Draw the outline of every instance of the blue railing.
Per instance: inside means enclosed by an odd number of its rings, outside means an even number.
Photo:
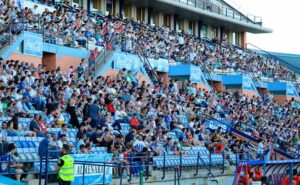
[[[163,159],[163,166],[160,166],[154,163],[152,163],[151,158],[156,158],[151,156],[149,151],[147,157],[140,157],[141,162],[136,162],[132,161],[132,157],[126,158],[130,161],[128,164],[124,164],[117,162],[97,162],[77,161],[73,164],[82,165],[84,170],[87,165],[99,166],[104,169],[103,175],[108,168],[118,169],[119,172],[118,177],[121,185],[123,181],[123,173],[127,168],[132,169],[134,168],[144,172],[145,176],[144,179],[148,181],[150,173],[149,169],[151,165],[154,169],[162,171],[162,175],[161,179],[164,180],[166,175],[166,172],[174,170],[174,173],[176,173],[176,180],[179,182],[182,176],[182,172],[185,167],[194,167],[195,172],[194,175],[197,178],[199,170],[201,166],[205,168],[210,176],[217,182],[213,173],[213,169],[218,169],[222,171],[220,172],[224,174],[226,157],[229,154],[224,152],[220,154],[223,160],[216,164],[213,160],[213,155],[216,155],[211,153],[206,156],[210,159],[207,161],[205,161],[204,157],[199,151],[196,156],[192,155],[184,156],[181,152],[179,156],[177,156],[180,162],[175,162],[168,166],[166,161],[171,161],[169,160],[175,156],[170,156],[165,153],[161,156]],[[48,176],[57,174],[57,171],[53,170],[52,166],[58,163],[58,159],[51,159],[48,157],[43,157],[38,160],[34,160],[18,161],[19,162],[14,161],[9,157],[8,161],[0,161],[0,164],[7,163],[8,168],[7,172],[0,173],[0,175],[8,175],[9,177],[18,173],[11,172],[10,167],[12,163],[39,163],[38,171],[31,171],[21,173],[23,174],[38,174],[39,181],[39,185],[43,184],[42,183],[43,176],[45,180],[45,185],[49,184],[48,180]],[[195,165],[191,164],[185,157],[195,157],[197,161],[196,161]],[[236,160],[235,165],[240,161],[239,157],[240,153],[236,154],[230,154],[231,155],[235,155]],[[85,183],[85,177],[86,175],[83,169],[82,180],[82,185],[86,184]],[[131,182],[134,173],[130,173],[128,178],[128,182]],[[103,184],[105,184],[105,175],[103,176]],[[53,152],[58,152],[50,150],[47,154]],[[139,157],[134,157],[134,159],[138,159]]]

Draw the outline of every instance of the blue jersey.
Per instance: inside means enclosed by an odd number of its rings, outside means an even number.
[[[2,157],[1,155],[0,162],[0,172],[3,172],[8,171],[9,163],[9,159],[11,155],[8,153],[4,154]],[[10,160],[12,161],[12,157]]]

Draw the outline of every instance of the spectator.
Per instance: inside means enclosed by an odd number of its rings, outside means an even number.
[[[64,124],[61,126],[61,130],[58,132],[57,136],[58,134],[58,139],[62,139],[61,138],[63,134],[66,135],[67,135],[68,131],[68,128],[66,124]]]
[[[77,98],[76,94],[72,94],[71,99],[70,99],[66,110],[70,115],[71,116],[70,123],[73,127],[79,128],[79,122],[77,117],[75,104],[77,100]]]
[[[44,135],[39,124],[39,120],[41,118],[39,118],[40,116],[36,114],[35,116],[34,114],[34,118],[30,123],[30,130],[34,132],[36,136],[40,137],[44,137]]]
[[[90,113],[91,123],[90,123],[92,128],[96,128],[99,125],[100,121],[101,114],[100,109],[98,105],[98,101],[97,103],[96,99],[90,107],[89,111]]]
[[[133,116],[130,120],[130,124],[132,128],[137,129],[138,128],[140,124],[139,125],[139,121],[136,114],[133,114]]]
[[[85,144],[81,144],[79,147],[78,154],[88,154],[88,152],[87,152]]]
[[[64,134],[62,134],[61,137],[57,142],[58,146],[60,150],[63,148],[63,145],[68,145],[71,149],[72,147],[73,146],[70,147],[68,142],[67,139],[66,135]]]
[[[15,155],[16,151],[16,147],[14,143],[10,143],[8,146],[8,152],[2,156],[1,157],[0,161],[1,165],[0,172],[3,173],[9,173],[16,174],[16,179],[17,181],[21,181],[21,176],[23,172],[23,164],[19,163],[16,162],[16,158]]]
[[[146,147],[146,144],[143,140],[143,136],[141,135],[139,135],[137,140],[134,141],[133,146],[135,149],[135,151],[140,152],[141,152],[144,147]]]
[[[298,176],[297,169],[293,169],[293,179],[292,184],[294,185],[298,185],[300,181],[299,174]],[[286,172],[286,175],[281,183],[281,185],[289,185],[290,183],[290,172],[288,169]]]
[[[80,146],[83,145],[85,146],[86,144],[86,140],[87,138],[85,134],[80,134],[78,140],[77,144],[76,145],[76,149],[79,150],[80,150]]]

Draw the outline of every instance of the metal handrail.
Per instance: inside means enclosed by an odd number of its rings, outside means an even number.
[[[139,43],[137,42],[139,41],[134,41],[137,47],[138,51],[138,53],[137,53],[140,59],[144,65],[144,67],[146,71],[149,75],[149,76],[153,82],[158,82],[158,80],[159,80],[156,72],[151,65],[150,62],[147,57],[143,52],[142,48],[141,48]]]
[[[231,128],[231,130],[232,130],[238,134],[249,139],[249,141],[251,140],[252,142],[257,143],[258,143],[258,139],[252,136],[250,136],[246,134],[242,131],[238,130],[231,125],[227,124],[226,123],[215,118],[206,114],[204,116],[208,118],[216,121]],[[279,148],[280,149],[276,149],[281,151],[281,152],[286,154],[291,157],[296,158],[294,157],[299,158],[300,156],[300,148],[296,146],[292,145],[289,144],[283,141],[280,142],[283,142],[285,146],[291,146],[291,147],[296,149],[298,151],[294,152],[290,150],[289,153],[284,152],[283,150]],[[268,136],[272,136],[270,134],[266,133],[264,133]],[[254,127],[247,124],[247,126],[252,127],[254,129],[255,129]]]
[[[280,61],[286,65],[297,69],[298,70],[300,70],[300,68],[291,64],[280,58],[261,48],[251,43],[247,43],[245,44],[250,45],[265,53],[273,58],[274,58]]]
[[[231,18],[235,20],[243,21],[248,23],[249,22],[262,26],[262,18],[259,16],[250,15],[246,15],[237,10],[226,3],[228,7],[225,6],[220,4],[221,5],[217,5],[211,2],[205,2],[197,0],[172,0],[186,5],[191,7],[198,8],[202,10],[217,14],[225,16]]]

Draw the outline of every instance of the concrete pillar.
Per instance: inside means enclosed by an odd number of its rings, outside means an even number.
[[[195,25],[194,30],[195,28],[194,33],[194,35],[197,37],[199,37],[199,28],[198,23],[199,25],[198,21],[195,21],[194,27]]]
[[[207,32],[206,36],[208,39],[212,39],[212,27],[209,25],[207,25]]]
[[[232,31],[228,31],[228,42],[232,44],[233,44],[233,32]]]
[[[81,5],[84,9],[88,9],[88,1],[82,1],[82,5]]]
[[[121,15],[119,14],[120,10],[120,0],[116,0],[114,1],[115,5],[115,8],[113,12],[114,12],[114,16],[118,15],[117,14]]]
[[[175,30],[174,27],[175,29],[175,25],[174,14],[171,14],[170,23],[170,30]]]
[[[47,53],[46,51],[43,55],[42,60],[42,65],[44,65],[45,66],[47,71],[55,70],[57,66],[57,62],[56,60],[57,58],[55,53]]]
[[[101,0],[101,10],[100,10],[104,15],[108,15],[106,13],[106,2],[107,4],[106,0]]]
[[[161,12],[159,12],[159,25],[160,27],[164,25],[164,14]]]
[[[184,20],[184,30],[181,31],[185,31],[183,32],[187,33],[189,32],[189,20],[185,19]]]
[[[241,47],[245,49],[246,47],[247,49],[247,33],[246,32],[242,32],[241,35]]]
[[[135,4],[132,4],[131,7],[131,15],[132,17],[130,18],[134,18],[136,21],[137,8]]]
[[[149,13],[148,12],[148,8],[145,8],[144,21],[146,24],[149,24],[148,19]]]
[[[242,46],[242,36],[243,32],[238,32],[237,35],[238,40],[237,41],[239,46]]]

